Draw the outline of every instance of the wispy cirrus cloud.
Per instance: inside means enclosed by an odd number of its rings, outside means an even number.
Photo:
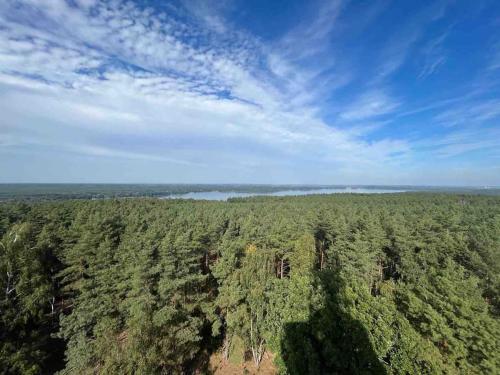
[[[441,66],[446,62],[446,55],[443,46],[443,44],[448,35],[448,31],[429,41],[428,41],[422,50],[423,60],[422,70],[419,74],[418,78],[425,78],[431,75]]]
[[[400,30],[389,38],[388,42],[382,51],[380,61],[373,80],[373,84],[377,84],[396,72],[405,62],[415,45],[423,36],[425,32],[425,28],[429,25],[439,20],[444,16],[449,5],[449,1],[441,1],[432,4],[421,11],[406,25]]]
[[[307,17],[298,25],[284,35],[279,41],[279,47],[285,57],[292,62],[310,57],[327,48],[331,34],[337,24],[337,20],[346,2],[342,0],[333,0],[331,1],[322,1],[311,16]]]
[[[486,121],[498,118],[500,117],[500,100],[496,99],[491,99],[491,100],[467,102],[457,108],[446,110],[435,116],[435,119],[438,123],[449,126],[454,126],[462,124],[466,124],[468,125],[486,122]]]
[[[399,105],[399,103],[393,99],[385,92],[381,90],[371,90],[363,94],[352,103],[345,111],[340,114],[341,119],[352,121],[355,120],[362,120],[370,118],[377,117],[393,112]]]
[[[415,147],[424,148],[429,153],[439,158],[451,158],[476,151],[487,152],[491,155],[496,157],[500,157],[500,131],[494,128],[480,129],[476,129],[472,127],[454,131],[443,136],[431,138],[417,143]]]

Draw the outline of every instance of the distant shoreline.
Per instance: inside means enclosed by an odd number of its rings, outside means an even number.
[[[10,201],[14,200],[25,201],[54,200],[81,199],[138,198],[145,197],[168,199],[172,198],[214,200],[226,200],[230,198],[241,198],[253,196],[287,196],[316,194],[359,193],[369,194],[378,193],[427,192],[442,193],[500,195],[500,187],[470,187],[387,185],[268,185],[246,184],[63,184],[53,183],[49,184],[27,183],[15,184],[0,184],[0,201]]]

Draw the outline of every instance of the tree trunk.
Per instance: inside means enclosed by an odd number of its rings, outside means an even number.
[[[253,333],[253,319],[250,319],[250,338],[252,355],[254,362],[255,366],[258,368],[262,359],[263,354],[264,350],[264,339],[261,338],[257,344],[254,340]]]
[[[49,302],[51,306],[51,315],[55,314],[54,313],[54,307],[55,301],[55,297],[53,296],[50,300],[49,298]]]
[[[224,339],[222,351],[223,355],[223,358],[226,362],[229,358],[229,354],[231,342],[230,338],[227,336],[225,336]]]

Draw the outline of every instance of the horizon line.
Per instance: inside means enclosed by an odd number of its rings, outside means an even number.
[[[394,187],[408,187],[431,188],[474,188],[478,189],[483,188],[493,188],[500,189],[500,185],[439,185],[427,184],[423,185],[409,184],[365,184],[361,183],[343,184],[328,184],[306,183],[249,183],[227,182],[216,183],[212,182],[208,183],[200,182],[191,183],[187,182],[0,182],[0,185],[145,185],[182,185],[205,186],[233,186],[237,185],[244,186],[286,186],[309,187]]]

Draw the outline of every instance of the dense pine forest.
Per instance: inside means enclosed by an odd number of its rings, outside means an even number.
[[[265,355],[271,354],[278,372],[285,374],[494,374],[500,372],[500,197],[450,194],[410,193],[383,195],[349,195],[235,199],[225,202],[142,199],[89,200],[0,204],[0,374],[186,374],[211,372],[207,358],[217,352],[228,361],[251,360],[257,368]]]

